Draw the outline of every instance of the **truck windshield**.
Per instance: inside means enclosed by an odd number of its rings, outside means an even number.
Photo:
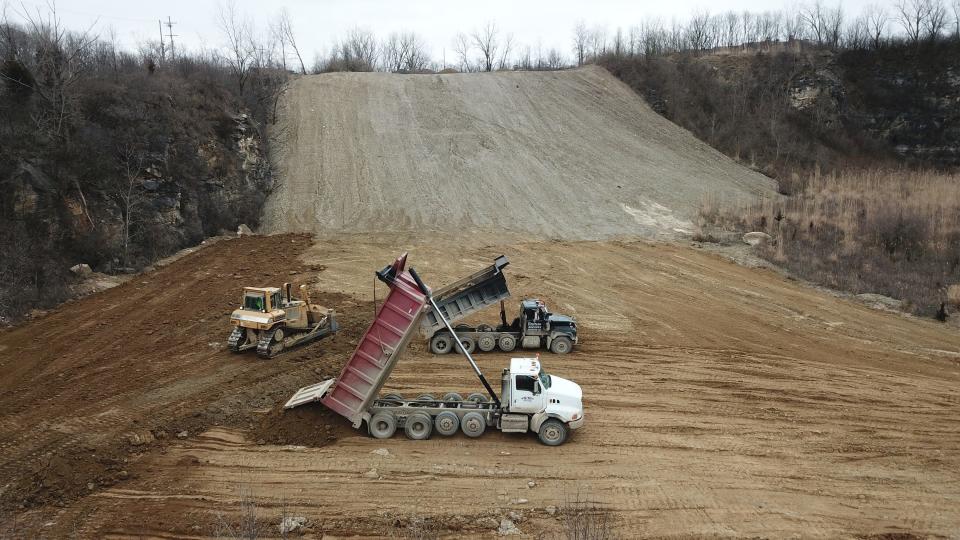
[[[250,310],[259,311],[263,312],[265,307],[264,302],[264,297],[260,295],[251,295],[249,294],[244,296],[244,308]]]
[[[541,370],[539,374],[539,378],[542,386],[545,389],[549,389],[552,383],[551,376],[542,370]]]

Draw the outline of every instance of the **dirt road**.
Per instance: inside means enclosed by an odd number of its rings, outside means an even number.
[[[871,535],[956,536],[960,530],[960,337],[936,323],[876,311],[811,290],[771,272],[741,268],[695,248],[630,242],[555,242],[496,244],[456,251],[451,241],[421,242],[410,238],[334,237],[309,246],[305,238],[284,236],[226,241],[120,287],[68,305],[30,325],[0,335],[2,473],[5,529],[56,537],[205,537],[239,524],[254,502],[263,532],[275,535],[281,514],[308,518],[306,534],[423,537],[425,533],[495,535],[502,518],[513,513],[518,529],[530,535],[561,533],[566,525],[562,510],[578,498],[596,503],[623,536],[852,537]],[[313,408],[282,415],[269,410],[296,388],[331,375],[348,354],[372,309],[374,273],[402,249],[411,249],[410,261],[430,284],[440,285],[482,266],[502,251],[512,259],[507,271],[515,299],[534,294],[581,321],[583,344],[573,355],[542,357],[548,370],[582,384],[587,423],[563,448],[545,449],[532,436],[488,434],[476,441],[459,436],[421,441],[371,439]],[[286,242],[304,255],[283,262],[334,304],[349,322],[345,332],[284,359],[261,361],[233,356],[222,350],[227,314],[241,281],[286,281],[257,262],[276,250],[277,242]],[[474,391],[479,386],[458,356],[433,357],[417,342],[399,366],[387,390],[407,394],[443,390]],[[509,355],[488,354],[478,357],[487,376],[496,376]],[[134,447],[124,435],[133,431],[168,437]],[[72,478],[74,486],[55,498],[46,484]],[[53,459],[72,448],[82,448],[63,465]],[[104,472],[83,473],[104,458]],[[234,280],[229,263],[244,265]]]
[[[339,73],[297,78],[288,93],[282,125],[273,141],[282,176],[265,209],[264,229],[269,232],[311,231],[319,234],[394,230],[532,233],[541,238],[594,239],[623,235],[670,237],[691,229],[696,207],[705,196],[727,200],[751,198],[757,193],[773,194],[774,182],[734,162],[654,112],[641,98],[602,68],[593,66],[569,71],[418,75],[370,73]]]

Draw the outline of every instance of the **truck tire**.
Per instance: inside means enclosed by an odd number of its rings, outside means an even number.
[[[422,413],[417,413],[407,416],[404,430],[407,437],[413,440],[424,440],[429,438],[432,432],[433,423],[429,415]]]
[[[460,340],[463,346],[467,353],[473,353],[475,349],[475,341],[470,337],[462,337]],[[456,352],[460,352],[458,348]]]
[[[516,346],[516,340],[513,336],[505,335],[500,337],[498,341],[498,345],[501,350],[505,352],[510,352],[514,350]]]
[[[538,437],[541,443],[550,446],[558,446],[564,443],[568,437],[569,431],[568,427],[562,422],[554,418],[545,421],[541,426],[538,432]]]
[[[467,397],[467,401],[477,404],[478,403],[482,403],[487,401],[487,396],[483,394],[479,393],[472,393]]]
[[[444,411],[437,415],[434,421],[435,428],[438,433],[444,436],[450,436],[456,433],[460,427],[460,421],[457,415],[450,411]]]
[[[434,401],[436,400],[434,396],[430,394],[422,394],[416,398],[419,401]]]
[[[401,395],[395,393],[391,393],[383,396],[381,399],[385,400],[398,401],[403,401],[403,399]]]
[[[477,338],[477,348],[481,351],[485,352],[489,352],[493,350],[496,346],[496,340],[493,335],[483,334]]]
[[[442,400],[446,406],[451,407],[455,407],[455,404],[464,401],[461,395],[455,392],[450,392],[443,396]]]
[[[451,336],[447,333],[441,333],[433,336],[430,342],[430,349],[432,353],[440,355],[449,353],[453,348],[453,341]]]
[[[569,353],[572,349],[572,342],[569,337],[562,336],[553,339],[550,347],[550,351],[556,354],[565,354]]]
[[[376,414],[368,421],[368,432],[374,437],[380,439],[387,439],[393,436],[396,430],[397,424],[395,416],[389,412],[384,411]]]
[[[484,432],[486,428],[486,422],[483,416],[477,412],[469,412],[462,417],[461,424],[461,429],[466,436],[473,438],[481,436]]]

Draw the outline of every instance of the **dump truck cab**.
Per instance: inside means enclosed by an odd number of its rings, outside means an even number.
[[[555,349],[554,341],[562,338],[565,342],[562,352],[568,352],[570,347],[577,342],[577,330],[576,323],[572,318],[562,315],[553,314],[548,311],[545,303],[537,299],[526,299],[521,302],[520,316],[518,322],[521,333],[521,348],[539,348],[544,347],[551,350]]]
[[[559,445],[565,441],[570,430],[579,428],[584,422],[582,399],[582,391],[579,385],[571,381],[546,373],[542,368],[539,358],[512,358],[510,367],[503,370],[501,384],[501,402],[503,409],[501,420],[501,430],[507,432],[513,431],[522,432],[531,431],[539,434],[542,442],[549,445]]]

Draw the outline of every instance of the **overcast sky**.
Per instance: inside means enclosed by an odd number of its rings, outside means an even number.
[[[618,26],[627,27],[650,17],[659,17],[668,23],[671,18],[685,20],[694,10],[708,8],[711,13],[748,10],[756,12],[783,9],[787,4],[781,1],[769,2],[758,0],[676,0],[649,2],[618,0],[569,1],[563,0],[477,0],[469,1],[447,0],[400,1],[390,0],[285,0],[275,1],[235,0],[238,9],[255,20],[259,27],[265,28],[283,6],[291,13],[299,47],[311,61],[315,52],[327,50],[333,40],[354,27],[367,29],[382,37],[394,31],[415,31],[426,39],[436,60],[441,61],[445,52],[447,62],[453,63],[452,40],[458,31],[468,32],[490,20],[495,21],[504,33],[512,33],[516,43],[558,48],[565,55],[570,55],[572,27],[581,19],[589,25],[605,25],[611,33]],[[213,48],[221,46],[223,41],[217,25],[217,13],[222,0],[166,0],[149,2],[134,0],[60,0],[55,2],[62,21],[70,28],[84,29],[92,25],[103,35],[112,27],[123,44],[132,50],[139,41],[159,39],[158,20],[171,17],[176,41],[193,49],[202,46]],[[46,9],[47,0],[0,0],[16,13],[28,9]],[[848,15],[857,13],[871,0],[844,0],[843,5]],[[835,5],[834,0],[826,0],[824,4]]]

